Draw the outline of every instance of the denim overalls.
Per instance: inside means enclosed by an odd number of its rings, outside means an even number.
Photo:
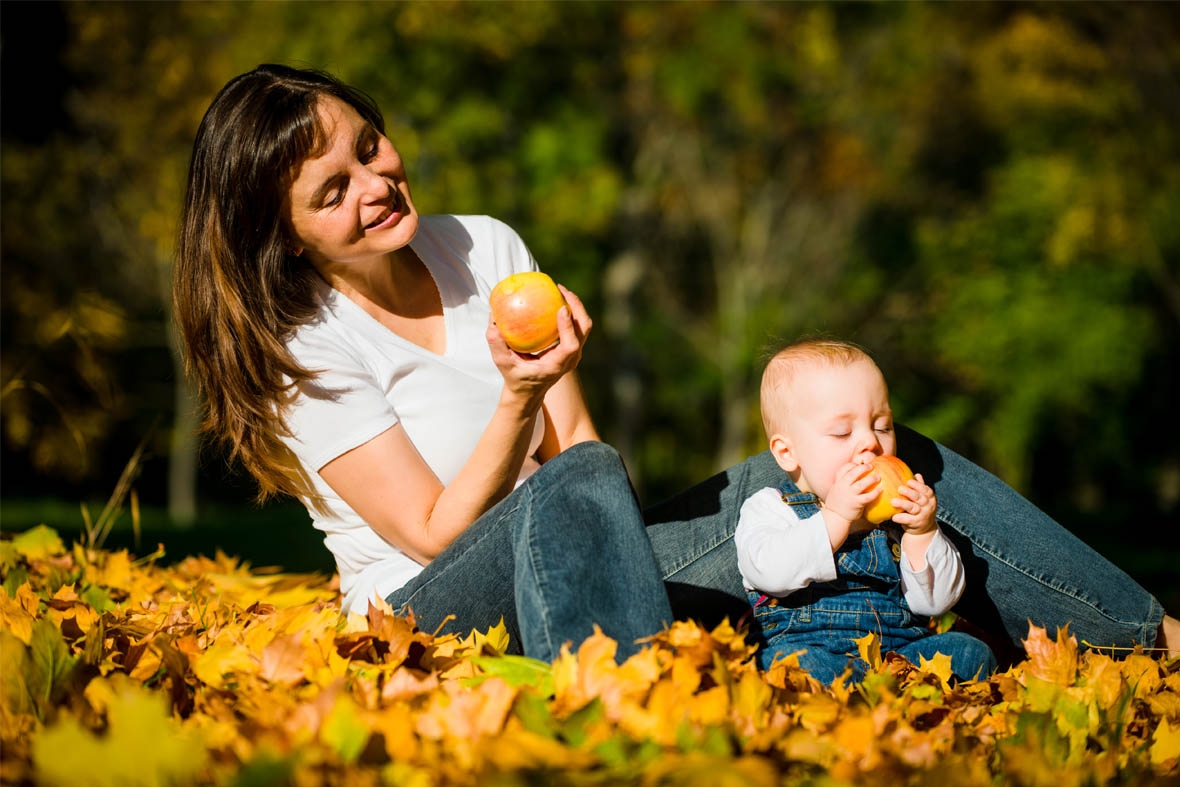
[[[814,583],[781,598],[768,597],[755,590],[748,593],[753,609],[752,635],[760,646],[758,657],[760,667],[767,670],[776,659],[806,648],[798,663],[820,681],[828,685],[851,663],[854,682],[862,679],[867,666],[859,657],[855,640],[872,631],[880,638],[882,652],[895,651],[917,664],[921,655],[930,658],[937,651],[952,656],[952,669],[959,678],[972,678],[982,667],[985,675],[997,665],[987,645],[963,633],[932,634],[927,617],[911,613],[903,596],[900,579],[900,535],[891,522],[882,527],[850,535],[834,556],[838,578],[828,582]],[[811,493],[798,491],[789,480],[779,487],[785,505],[793,505],[801,521],[819,512],[818,499]],[[892,536],[884,527],[894,529]]]

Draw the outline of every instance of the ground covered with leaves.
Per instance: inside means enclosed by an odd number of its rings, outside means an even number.
[[[1176,784],[1180,777],[1180,662],[1134,652],[1119,660],[1080,648],[1068,631],[1029,630],[1026,661],[984,680],[952,684],[948,664],[938,659],[915,666],[881,650],[872,635],[859,642],[871,669],[862,684],[822,686],[790,660],[760,675],[740,633],[725,625],[710,631],[692,623],[677,623],[620,666],[613,659],[617,643],[599,633],[551,665],[508,654],[502,627],[462,637],[419,631],[412,620],[375,607],[367,616],[342,616],[331,578],[254,570],[229,556],[195,557],[164,567],[158,557],[66,546],[54,531],[42,526],[1,543],[0,638],[0,781],[6,784],[85,785],[515,785],[520,784],[635,785],[995,785]]]

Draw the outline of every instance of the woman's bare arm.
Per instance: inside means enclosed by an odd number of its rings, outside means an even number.
[[[362,445],[332,460],[319,471],[324,480],[381,536],[419,562],[428,563],[484,512],[511,492],[525,460],[535,422],[553,394],[557,420],[569,436],[587,434],[588,417],[573,375],[583,343],[592,324],[579,299],[566,291],[568,307],[559,316],[560,343],[539,357],[524,357],[508,349],[495,326],[489,323],[487,338],[492,355],[505,380],[497,408],[466,463],[452,481],[445,487],[425,462],[399,424]],[[579,401],[584,415],[577,415]]]

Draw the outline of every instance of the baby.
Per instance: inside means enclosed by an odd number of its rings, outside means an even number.
[[[938,652],[951,656],[951,671],[961,680],[987,675],[997,666],[993,653],[982,641],[960,632],[935,633],[928,627],[928,617],[946,612],[961,597],[965,584],[962,558],[935,521],[936,496],[919,474],[902,486],[892,504],[902,511],[879,527],[866,522],[864,512],[879,497],[878,478],[867,463],[876,455],[894,455],[896,444],[886,381],[877,366],[863,350],[848,342],[806,339],[777,351],[766,367],[761,385],[761,410],[771,453],[791,479],[778,488],[762,488],[743,504],[735,536],[741,573],[753,607],[753,635],[759,643],[759,665],[766,670],[775,659],[799,652],[799,664],[827,685],[851,667],[854,682],[862,679],[867,666],[859,657],[855,640],[872,631],[880,637],[882,649],[895,651],[915,663]]]

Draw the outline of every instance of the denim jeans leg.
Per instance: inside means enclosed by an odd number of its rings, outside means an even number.
[[[396,609],[412,609],[422,630],[433,631],[451,617],[446,630],[462,634],[496,625],[502,617],[510,636],[510,651],[551,662],[567,639],[576,645],[592,632],[595,623],[619,642],[619,659],[637,650],[634,639],[656,633],[672,616],[630,483],[618,453],[599,442],[574,445],[548,462],[514,492],[483,515],[409,583],[386,599]]]
[[[1152,646],[1164,613],[1158,601],[1130,577],[991,474],[944,447],[908,429],[898,427],[898,454],[935,489],[938,499],[937,517],[963,556],[968,589],[955,609],[971,622],[994,635],[1003,632],[1014,645],[1027,636],[1030,621],[1053,634],[1068,623],[1071,634],[1094,645],[1130,646],[1137,644]]]
[[[767,486],[776,486],[787,478],[768,451],[764,451],[644,511],[647,529],[677,619],[695,619],[711,627],[727,616],[735,622],[749,609],[738,568],[733,536],[742,503],[757,490]]]
[[[474,629],[486,630],[502,620],[509,635],[508,652],[518,655],[524,652],[515,603],[515,569],[513,538],[517,520],[526,515],[522,487],[488,510],[406,585],[389,595],[385,601],[401,613],[412,612],[420,628],[426,632],[457,633],[464,636]]]
[[[997,667],[996,658],[988,646],[980,640],[968,634],[953,631],[922,637],[902,647],[897,648],[897,652],[916,665],[920,665],[923,657],[930,661],[938,652],[951,657],[951,670],[959,680],[967,680],[977,678],[987,678]]]
[[[580,461],[563,463],[552,469],[544,484],[528,485],[528,515],[518,521],[515,535],[516,593],[517,612],[526,653],[542,660],[553,661],[564,642],[576,646],[593,633],[595,623],[618,643],[617,659],[622,660],[640,650],[637,640],[654,634],[672,622],[672,613],[633,489],[618,452],[600,443],[582,443],[558,455],[576,454]]]

